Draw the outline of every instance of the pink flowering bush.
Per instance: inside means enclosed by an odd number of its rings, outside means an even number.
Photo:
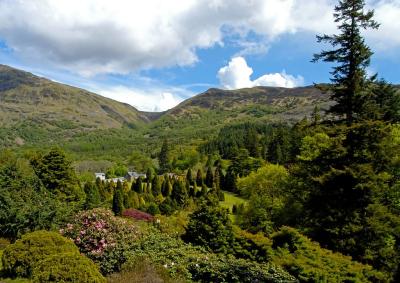
[[[138,230],[134,225],[125,219],[114,216],[111,210],[101,208],[97,208],[87,211],[83,211],[77,214],[72,222],[67,224],[66,227],[60,230],[61,234],[72,239],[79,248],[81,252],[90,258],[99,265],[100,269],[103,274],[107,274],[119,270],[121,266],[125,261],[125,253],[129,250],[129,246],[138,238]]]
[[[141,210],[134,209],[130,208],[132,209],[126,209],[122,214],[122,216],[131,218],[135,220],[142,220],[147,221],[149,222],[154,221],[155,218],[152,215],[145,212],[139,211]]]

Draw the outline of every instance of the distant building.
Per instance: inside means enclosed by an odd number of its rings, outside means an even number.
[[[99,178],[102,182],[103,181],[106,179],[106,174],[104,173],[95,173],[95,179]]]
[[[139,178],[140,177],[146,178],[146,174],[139,173],[132,171],[128,172],[127,173],[125,176],[125,179],[130,182]]]

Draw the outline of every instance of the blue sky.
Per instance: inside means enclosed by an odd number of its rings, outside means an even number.
[[[254,0],[250,1],[236,0],[227,1],[217,0],[168,0],[127,1],[121,0],[61,0],[55,1],[47,0],[25,1],[0,0],[0,63],[23,69],[56,81],[84,88],[114,99],[131,104],[141,110],[160,111],[173,107],[182,100],[213,87],[232,89],[262,85],[271,86],[294,87],[329,81],[330,65],[323,63],[311,64],[312,54],[320,51],[323,46],[315,42],[315,34],[336,32],[332,19],[332,9],[336,1],[330,0]],[[400,3],[396,0],[367,1],[367,8],[375,10],[375,19],[382,24],[379,30],[365,32],[366,41],[375,52],[368,70],[393,83],[400,83]]]

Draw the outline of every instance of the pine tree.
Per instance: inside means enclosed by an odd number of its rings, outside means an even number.
[[[213,186],[214,176],[212,170],[211,166],[210,168],[209,166],[206,173],[205,183],[207,186],[207,187],[211,188]]]
[[[365,0],[341,0],[335,8],[334,17],[339,29],[341,33],[337,35],[327,35],[317,36],[317,41],[331,44],[335,49],[322,52],[314,55],[313,63],[321,60],[325,62],[335,62],[339,64],[333,68],[331,81],[333,85],[327,88],[333,92],[331,98],[338,102],[330,108],[330,112],[340,115],[345,115],[346,121],[348,125],[352,124],[358,113],[359,109],[362,109],[365,102],[363,90],[364,92],[367,82],[366,68],[370,65],[370,58],[373,53],[365,43],[360,30],[370,28],[377,29],[380,25],[372,19],[374,14],[373,11],[364,12]]]
[[[169,171],[170,167],[170,152],[168,141],[167,139],[164,139],[159,156],[159,165],[160,173],[164,173]]]

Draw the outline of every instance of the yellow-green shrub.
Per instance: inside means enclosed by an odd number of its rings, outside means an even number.
[[[32,272],[32,278],[34,283],[59,282],[74,282],[101,283],[106,282],[105,278],[100,273],[96,265],[88,258],[78,253],[64,253],[59,255],[57,254],[51,255],[36,264]]]
[[[25,235],[13,244],[6,247],[2,256],[3,272],[10,277],[21,277],[33,279],[36,282],[78,282],[91,282],[105,282],[105,280],[99,272],[97,266],[87,258],[80,254],[79,250],[72,241],[55,232],[41,231],[36,231]]]

